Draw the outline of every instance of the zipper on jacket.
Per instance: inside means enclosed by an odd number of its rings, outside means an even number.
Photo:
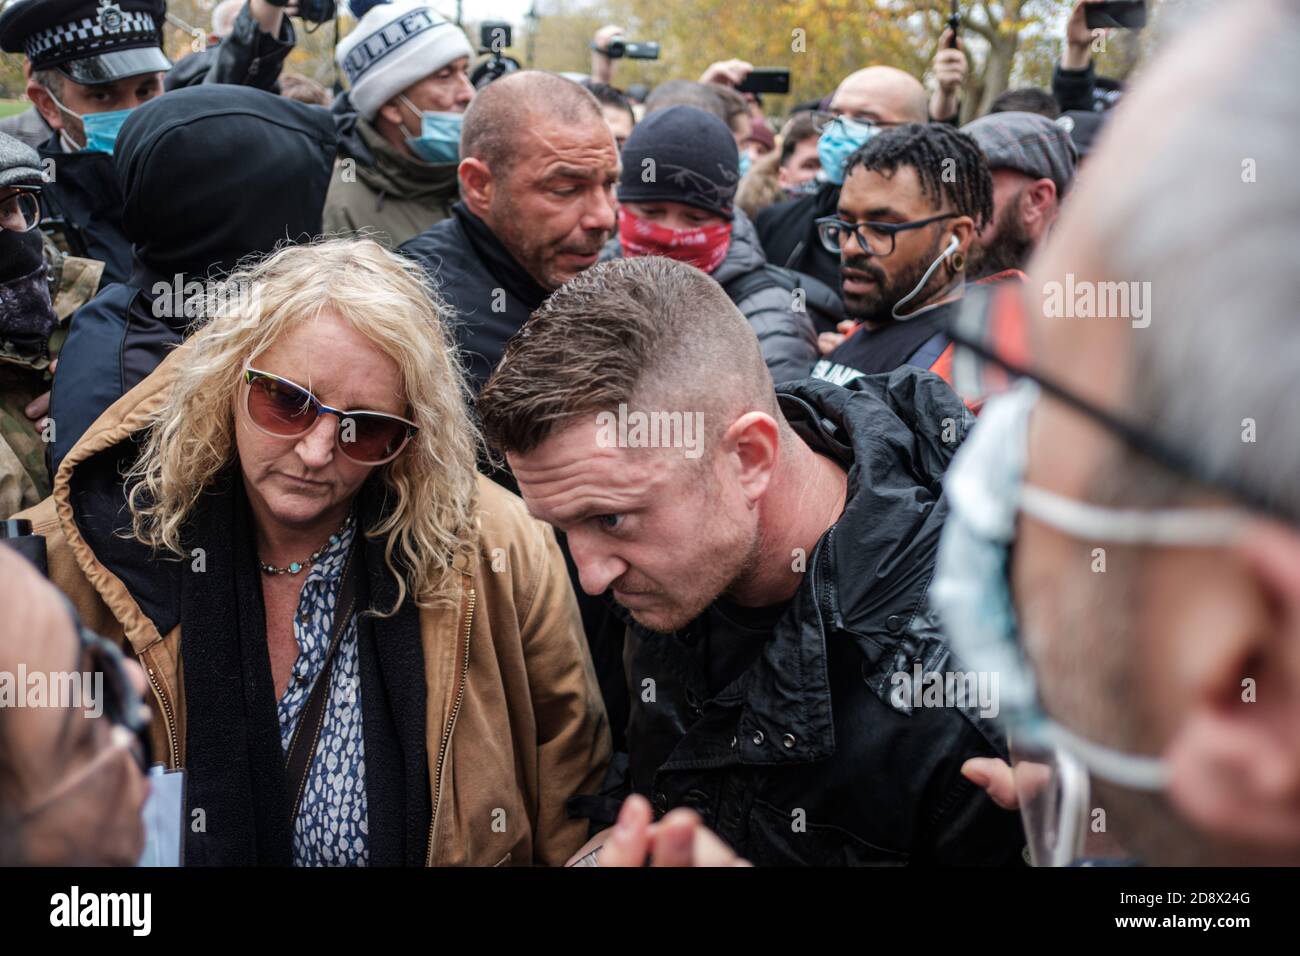
[[[435,771],[435,783],[433,795],[433,812],[430,825],[426,855],[426,867],[431,867],[435,833],[439,812],[444,763],[455,722],[465,694],[469,663],[470,638],[476,601],[476,590],[472,587],[468,590],[464,632],[463,662],[458,682],[457,695],[440,744]]]
[[[168,736],[169,748],[168,769],[177,769],[179,748],[175,728],[174,716],[171,705],[155,676],[153,667],[147,664],[146,669],[148,679],[163,712]]]

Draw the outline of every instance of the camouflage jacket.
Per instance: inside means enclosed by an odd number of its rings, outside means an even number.
[[[29,403],[50,389],[52,377],[48,371],[51,360],[56,357],[66,335],[68,320],[72,313],[95,295],[104,267],[102,262],[65,255],[46,237],[45,254],[52,303],[59,323],[49,341],[48,355],[23,355],[4,342],[0,342],[0,520],[49,496],[51,484],[46,455],[48,444],[34,423],[27,419],[24,410]]]

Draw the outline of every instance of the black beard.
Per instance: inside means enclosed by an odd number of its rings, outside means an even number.
[[[1019,220],[1009,214],[1014,208],[1018,208],[1018,202],[1009,205],[996,223],[994,233],[984,245],[978,242],[972,244],[968,274],[969,281],[985,278],[1010,269],[1023,269],[1034,249],[1034,243]]]
[[[936,241],[925,256],[909,265],[890,282],[884,282],[884,274],[866,259],[855,258],[843,263],[845,267],[866,273],[878,281],[877,290],[852,300],[846,295],[841,295],[846,314],[855,319],[876,325],[894,322],[893,310],[897,303],[911,292],[918,284],[939,253],[940,246]],[[922,291],[908,303],[908,312],[925,306],[927,297],[926,290]],[[943,270],[941,266],[931,278],[931,285],[937,277],[942,282]]]

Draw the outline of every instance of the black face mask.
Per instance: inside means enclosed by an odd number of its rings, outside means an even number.
[[[41,233],[34,229],[24,233],[0,229],[0,306],[0,357],[26,364],[39,364],[48,359],[49,339],[57,324],[57,317],[51,304]]]

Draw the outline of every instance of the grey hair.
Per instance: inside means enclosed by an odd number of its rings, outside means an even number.
[[[1292,418],[1300,407],[1300,347],[1297,343],[1296,309],[1300,299],[1300,270],[1296,226],[1300,219],[1300,180],[1293,173],[1300,108],[1290,73],[1246,65],[1300,62],[1300,4],[1283,0],[1273,3],[1277,26],[1253,37],[1240,65],[1203,97],[1185,102],[1178,125],[1101,203],[1096,250],[1102,274],[1150,281],[1152,309],[1150,327],[1134,330],[1130,414],[1170,444],[1190,454],[1216,474],[1228,475],[1255,489],[1284,514],[1300,519],[1300,438]],[[1127,454],[1116,461],[1133,481],[1151,470]],[[1164,479],[1167,491],[1187,486]]]
[[[65,79],[64,73],[52,68],[32,71],[32,79],[42,87],[58,98],[62,99]]]

